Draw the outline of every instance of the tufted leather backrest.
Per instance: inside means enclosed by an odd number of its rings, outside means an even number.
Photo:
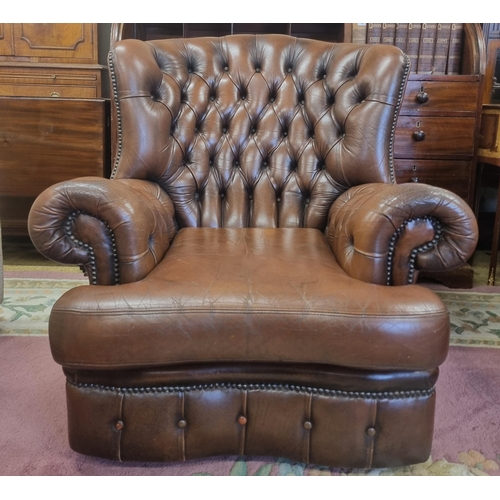
[[[392,159],[393,134],[409,66],[407,57],[394,47],[383,45],[336,44],[281,35],[233,35],[219,38],[174,39],[149,42],[126,40],[119,42],[110,54],[109,63],[117,117],[118,141],[113,177],[146,179],[157,182],[173,200],[179,227],[304,227],[325,228],[329,209],[334,200],[351,186],[373,182],[394,183]]]

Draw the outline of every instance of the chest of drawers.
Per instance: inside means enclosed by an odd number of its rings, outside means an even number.
[[[476,155],[480,121],[478,111],[481,105],[481,77],[477,75],[448,75],[444,77],[428,75],[411,75],[406,91],[395,134],[394,159],[397,183],[419,182],[433,185],[448,189],[459,195],[474,209],[475,201]],[[422,273],[420,277],[431,277],[453,288],[471,288],[473,283],[473,271],[471,266],[465,265],[458,269],[445,273]]]
[[[407,87],[396,130],[394,152],[397,183],[420,182],[434,185],[451,190],[463,198],[473,207],[474,203],[475,155],[477,144],[479,121],[477,115],[480,96],[480,77],[473,75],[460,75],[441,77],[435,77],[428,75],[412,75]],[[440,81],[445,78],[446,82]]]

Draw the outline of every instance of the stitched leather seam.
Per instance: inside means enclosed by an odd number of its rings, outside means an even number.
[[[241,391],[252,391],[291,392],[304,393],[317,395],[338,396],[354,399],[403,399],[432,396],[435,391],[435,386],[428,389],[409,390],[401,391],[383,391],[379,392],[349,391],[321,388],[309,386],[301,386],[292,384],[254,383],[223,383],[198,384],[180,386],[126,387],[107,386],[99,384],[79,383],[73,382],[67,379],[66,381],[68,385],[81,389],[90,389],[108,392],[136,394],[153,393],[163,393],[200,391],[226,389],[237,389]]]
[[[296,314],[304,316],[325,316],[355,318],[368,318],[399,319],[403,318],[421,320],[421,316],[430,317],[448,316],[448,311],[442,311],[414,313],[410,315],[400,314],[396,315],[390,314],[385,315],[381,314],[354,313],[344,312],[340,313],[332,312],[293,310],[259,309],[246,310],[244,309],[208,309],[182,308],[184,309],[172,310],[154,309],[141,311],[141,314],[153,315],[172,314],[184,314],[188,313],[207,314],[275,314],[291,315]],[[70,314],[91,316],[131,316],[131,310],[95,311],[86,311],[67,309],[59,309],[53,308],[52,313]]]

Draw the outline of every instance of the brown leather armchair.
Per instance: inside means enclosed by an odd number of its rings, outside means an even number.
[[[348,467],[384,467],[426,461],[431,450],[438,367],[446,358],[449,339],[449,315],[442,301],[431,291],[415,284],[419,270],[445,270],[466,262],[476,246],[477,224],[467,204],[447,190],[420,184],[395,185],[392,153],[395,125],[409,70],[408,58],[393,46],[336,44],[277,35],[150,41],[124,40],[110,54],[109,63],[117,122],[118,141],[112,179],[82,178],[52,186],[37,199],[29,218],[31,238],[42,254],[56,261],[84,266],[91,283],[68,291],[53,307],[49,327],[51,352],[66,374],[70,446],[81,453],[117,460],[174,461],[217,455],[271,455],[308,463]]]

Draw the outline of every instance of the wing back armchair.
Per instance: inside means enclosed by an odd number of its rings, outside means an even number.
[[[392,153],[395,125],[409,70],[408,58],[394,46],[334,44],[279,35],[237,35],[219,38],[177,39],[148,42],[124,40],[108,56],[117,125],[117,150],[111,179],[81,178],[50,187],[34,203],[29,220],[31,238],[41,253],[56,261],[81,265],[91,283],[66,292],[53,307],[48,328],[54,361],[62,365],[66,379],[70,447],[80,453],[122,461],[178,461],[216,455],[270,455],[308,463],[345,467],[382,467],[426,461],[431,449],[438,368],[448,355],[449,314],[435,293],[415,284],[420,269],[445,270],[465,263],[475,248],[478,228],[473,214],[464,201],[445,190],[421,184],[395,185]]]

